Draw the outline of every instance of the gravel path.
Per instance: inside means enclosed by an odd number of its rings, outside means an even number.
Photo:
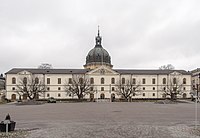
[[[54,104],[32,105],[23,106],[9,105],[0,105],[0,118],[4,119],[6,114],[10,113],[12,119],[17,122],[16,131],[12,135],[16,135],[16,138],[21,134],[21,138],[27,137],[28,138],[98,138],[196,138],[200,137],[200,131],[194,130],[194,104],[190,103],[173,104],[169,104],[139,103],[58,103]],[[0,132],[0,137],[4,136]],[[200,108],[198,113],[200,116]]]
[[[43,129],[39,129],[31,132],[29,136],[31,138],[65,138],[63,137],[70,138],[196,138],[199,136],[193,133],[192,132],[192,128],[182,124],[180,124],[173,126],[169,126],[149,125],[141,124],[133,122],[126,122],[128,123],[122,122],[115,123],[107,122],[101,122],[97,121],[92,123],[86,122],[64,122],[66,123],[61,122],[57,122],[57,123],[53,122],[47,125],[50,127]]]

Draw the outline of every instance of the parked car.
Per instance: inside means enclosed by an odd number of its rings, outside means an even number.
[[[56,99],[53,97],[49,97],[51,98],[48,98],[47,102],[50,103],[56,103]]]

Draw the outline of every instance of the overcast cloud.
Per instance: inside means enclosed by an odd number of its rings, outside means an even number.
[[[103,47],[110,53],[112,62],[114,68],[143,69],[158,69],[159,65],[170,64],[174,65],[176,69],[192,70],[199,67],[200,27],[200,0],[0,0],[0,73],[4,73],[15,67],[37,67],[42,63],[48,63],[52,64],[54,68],[83,68],[86,56],[90,49],[94,48],[95,42],[95,37],[97,34],[97,26],[100,25],[101,36],[103,37]]]

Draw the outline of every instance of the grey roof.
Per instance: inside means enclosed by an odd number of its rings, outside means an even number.
[[[191,75],[191,73],[184,70],[157,70],[159,69],[153,70],[145,70],[139,69],[141,70],[135,70],[121,69],[115,69],[117,70],[113,70],[121,74],[131,74],[146,75],[158,75],[156,74],[160,75],[164,75],[169,74],[176,71],[177,72],[178,72],[184,75]]]
[[[25,70],[34,74],[82,74],[86,73],[90,71],[89,69],[41,69],[33,68],[35,69],[31,68],[14,68],[12,69],[5,74],[16,74],[20,72]]]
[[[5,74],[16,74],[20,72],[25,70],[34,74],[84,74],[92,70],[88,69],[45,69],[29,68],[14,68],[12,69]],[[171,73],[175,71],[180,73],[184,75],[191,75],[191,73],[184,70],[145,70],[139,69],[141,70],[127,69],[112,69],[115,71],[119,73],[120,74],[129,74],[146,75],[166,75]]]

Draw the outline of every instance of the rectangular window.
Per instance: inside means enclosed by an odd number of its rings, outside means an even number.
[[[72,78],[69,78],[68,83],[71,84],[72,84]]]
[[[101,91],[104,91],[104,87],[101,87]]]
[[[143,98],[145,95],[145,93],[143,93]]]
[[[50,87],[47,87],[47,91],[50,91]]]
[[[58,87],[58,90],[61,90],[61,87]]]
[[[137,79],[133,78],[133,84],[136,84],[136,80]]]
[[[15,90],[15,87],[12,87],[12,90]]]
[[[112,87],[112,91],[115,91],[115,87]]]
[[[152,84],[155,84],[156,82],[155,78],[152,79]]]
[[[125,78],[122,78],[122,84],[125,84]]]
[[[166,87],[164,87],[163,89],[165,92],[166,88]]]
[[[145,87],[143,87],[143,90],[145,90]]]
[[[58,78],[58,84],[61,84],[61,78]]]
[[[155,87],[153,87],[153,90],[155,90]]]
[[[90,91],[93,91],[95,89],[92,87],[90,87]]]
[[[142,80],[142,84],[146,84],[146,79],[144,77]]]
[[[47,78],[47,84],[50,84],[50,78]]]
[[[153,96],[155,96],[155,93],[153,93]]]

